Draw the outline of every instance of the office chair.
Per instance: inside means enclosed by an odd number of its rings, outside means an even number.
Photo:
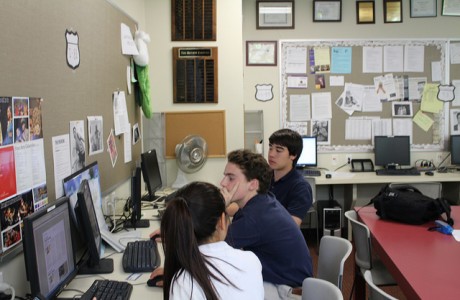
[[[366,270],[364,273],[364,278],[369,288],[369,299],[372,300],[398,300],[398,299],[388,294],[384,291],[374,284],[372,276],[372,271]]]
[[[360,274],[362,277],[366,270],[371,270],[374,284],[379,286],[390,285],[397,285],[395,280],[381,261],[377,257],[372,257],[371,238],[370,232],[368,227],[357,219],[357,214],[355,210],[350,210],[345,212],[345,216],[350,222],[352,229],[353,238],[356,249],[355,254],[355,262],[359,269]],[[351,295],[353,295],[355,284],[354,282],[353,285]]]
[[[351,242],[344,238],[333,236],[322,236],[320,243],[318,261],[317,278],[325,280],[337,286],[341,291],[342,285],[345,261],[349,256],[352,250],[352,246]]]
[[[333,284],[328,281],[317,278],[309,277],[304,280],[302,286],[302,300],[343,300],[343,296],[341,290],[337,286]]]

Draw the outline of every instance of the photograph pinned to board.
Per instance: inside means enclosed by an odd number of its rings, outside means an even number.
[[[71,173],[74,173],[85,167],[86,153],[85,145],[86,145],[85,139],[84,126],[84,120],[79,120],[77,121],[70,121],[70,149],[71,169]]]
[[[112,128],[108,137],[107,142],[108,151],[110,155],[111,162],[113,168],[115,165],[117,160],[118,154],[115,141],[114,132]]]
[[[412,102],[406,101],[400,101],[398,102],[392,102],[392,116],[395,117],[412,117],[413,115],[413,113]]]
[[[103,120],[102,116],[89,116],[87,117],[88,121],[88,125],[89,147],[89,154],[90,156],[95,154],[102,153],[104,148],[103,143]]]
[[[140,139],[140,133],[139,124],[137,123],[136,122],[133,126],[132,131],[133,129],[132,137],[133,135],[133,145],[137,144]]]
[[[330,145],[330,124],[331,120],[327,119],[328,120],[312,120],[311,123],[311,130],[312,136],[316,136],[318,145]]]
[[[450,110],[451,116],[451,134],[454,135],[460,135],[460,109],[452,109]]]

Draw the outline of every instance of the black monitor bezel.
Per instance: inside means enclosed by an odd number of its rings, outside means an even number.
[[[308,136],[304,135],[303,137],[302,135],[302,144],[303,148],[302,149],[302,153],[299,157],[296,164],[296,168],[301,169],[308,167],[317,167],[318,163],[317,146],[317,137],[315,136]],[[305,146],[304,140],[314,140],[314,145],[315,143],[314,150],[315,157],[314,160],[315,160],[314,163],[304,163],[300,162],[300,157],[301,159],[304,150],[306,149]]]
[[[451,135],[450,138],[449,144],[450,148],[449,148],[451,156],[451,165],[455,165],[459,166],[460,164],[460,135]]]
[[[145,152],[141,154],[141,167],[144,181],[146,185],[150,198],[152,198],[155,196],[155,192],[161,189],[163,185],[161,175],[157,153],[155,148]],[[152,186],[154,175],[160,181],[154,186]]]
[[[410,166],[411,162],[411,151],[410,136],[374,136],[374,161],[376,166],[381,166],[387,168],[393,168],[403,166]],[[401,140],[407,143],[405,154],[405,159],[398,158],[393,161],[388,159],[384,159],[386,153],[398,153],[399,156],[401,156],[404,149],[403,145],[401,144]],[[398,145],[391,146],[391,152],[384,152],[383,146],[381,141],[387,141],[386,146],[391,141],[397,141]]]
[[[71,219],[71,207],[69,197],[61,197],[54,202],[47,205],[41,209],[26,217],[23,222],[23,229],[24,235],[23,240],[24,258],[26,269],[26,276],[30,283],[32,297],[39,296],[45,300],[56,299],[57,295],[74,279],[78,272],[75,254],[75,244],[71,229],[72,220]],[[42,272],[38,271],[34,230],[34,223],[42,218],[47,217],[51,218],[56,211],[56,209],[63,205],[67,207],[68,229],[66,233],[70,235],[71,245],[72,249],[71,249],[73,265],[72,264],[73,269],[69,273],[54,289],[47,294],[44,294],[40,289],[40,278],[44,278],[46,280],[47,276],[43,276]]]
[[[141,167],[137,167],[135,168],[131,183],[131,210],[132,208],[131,217],[131,224],[134,228],[136,224],[141,218],[141,208],[142,210],[141,203],[141,176],[142,170],[141,172]]]
[[[75,207],[75,214],[76,214],[79,227],[83,229],[83,234],[88,246],[88,250],[89,256],[86,262],[90,268],[99,265],[102,242],[102,237],[99,228],[89,185],[87,179],[83,179],[80,184],[79,190],[77,193],[77,203]]]

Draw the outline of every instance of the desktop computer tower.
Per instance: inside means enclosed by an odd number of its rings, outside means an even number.
[[[337,236],[342,237],[342,209],[340,205],[337,201],[333,200],[317,200],[318,225],[320,230],[319,231],[320,238],[324,235]]]

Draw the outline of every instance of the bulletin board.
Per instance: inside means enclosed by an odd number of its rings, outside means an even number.
[[[412,40],[316,40],[280,41],[280,76],[281,126],[296,130],[302,134],[311,135],[311,120],[300,122],[292,122],[289,115],[291,95],[330,92],[331,96],[332,117],[330,121],[330,143],[326,145],[318,145],[318,152],[341,151],[365,152],[373,149],[372,140],[350,140],[345,138],[346,120],[350,117],[369,117],[392,118],[392,105],[391,101],[383,103],[381,112],[366,112],[356,111],[350,116],[346,113],[335,103],[344,90],[344,86],[329,86],[329,76],[344,76],[344,83],[351,83],[363,85],[374,85],[374,77],[385,75],[387,73],[363,73],[363,47],[406,46],[424,46],[424,67],[423,72],[391,72],[393,76],[426,77],[428,83],[432,83],[431,62],[440,62],[441,70],[441,81],[433,83],[449,82],[447,51],[449,43],[448,39],[426,39]],[[351,72],[347,74],[335,74],[328,72],[323,72],[326,84],[323,89],[317,89],[315,85],[315,74],[311,74],[308,56],[309,50],[317,47],[350,47],[352,51],[351,60]],[[444,150],[448,116],[449,103],[446,102],[439,113],[427,113],[434,122],[427,132],[412,122],[413,130],[412,150]],[[307,69],[303,76],[307,76],[307,87],[302,89],[298,88],[288,88],[287,81],[288,77],[293,75],[286,72],[288,56],[292,48],[307,48]],[[421,101],[412,101],[413,116],[420,110]]]
[[[217,111],[200,111],[178,112],[165,112],[165,141],[166,145],[165,156],[167,158],[175,158],[175,148],[187,135],[199,135],[206,140],[208,148],[208,157],[225,157],[227,152],[226,149],[226,144],[225,111],[221,110]]]
[[[139,122],[141,118],[140,110],[135,103],[134,94],[127,94],[127,68],[130,64],[130,56],[123,55],[121,49],[121,23],[127,24],[133,34],[136,28],[136,21],[105,0],[63,1],[59,0],[37,1],[17,0],[19,1],[2,1],[0,5],[0,27],[4,29],[1,34],[0,68],[3,75],[0,81],[0,89],[2,96],[17,96],[38,97],[42,99],[42,123],[46,169],[46,179],[49,202],[55,199],[55,188],[52,143],[52,137],[69,134],[69,121],[83,120],[86,146],[86,166],[96,160],[99,166],[102,192],[112,189],[130,177],[141,152],[141,142],[131,146],[132,154],[132,162],[124,163],[124,135],[115,138],[118,156],[114,167],[107,151],[107,139],[114,124],[112,96],[115,91],[125,91],[128,117],[131,126]],[[87,116],[103,116],[103,152],[89,156]],[[66,56],[67,47],[65,35],[66,30],[78,33],[79,43],[80,65],[74,69],[68,66]]]

